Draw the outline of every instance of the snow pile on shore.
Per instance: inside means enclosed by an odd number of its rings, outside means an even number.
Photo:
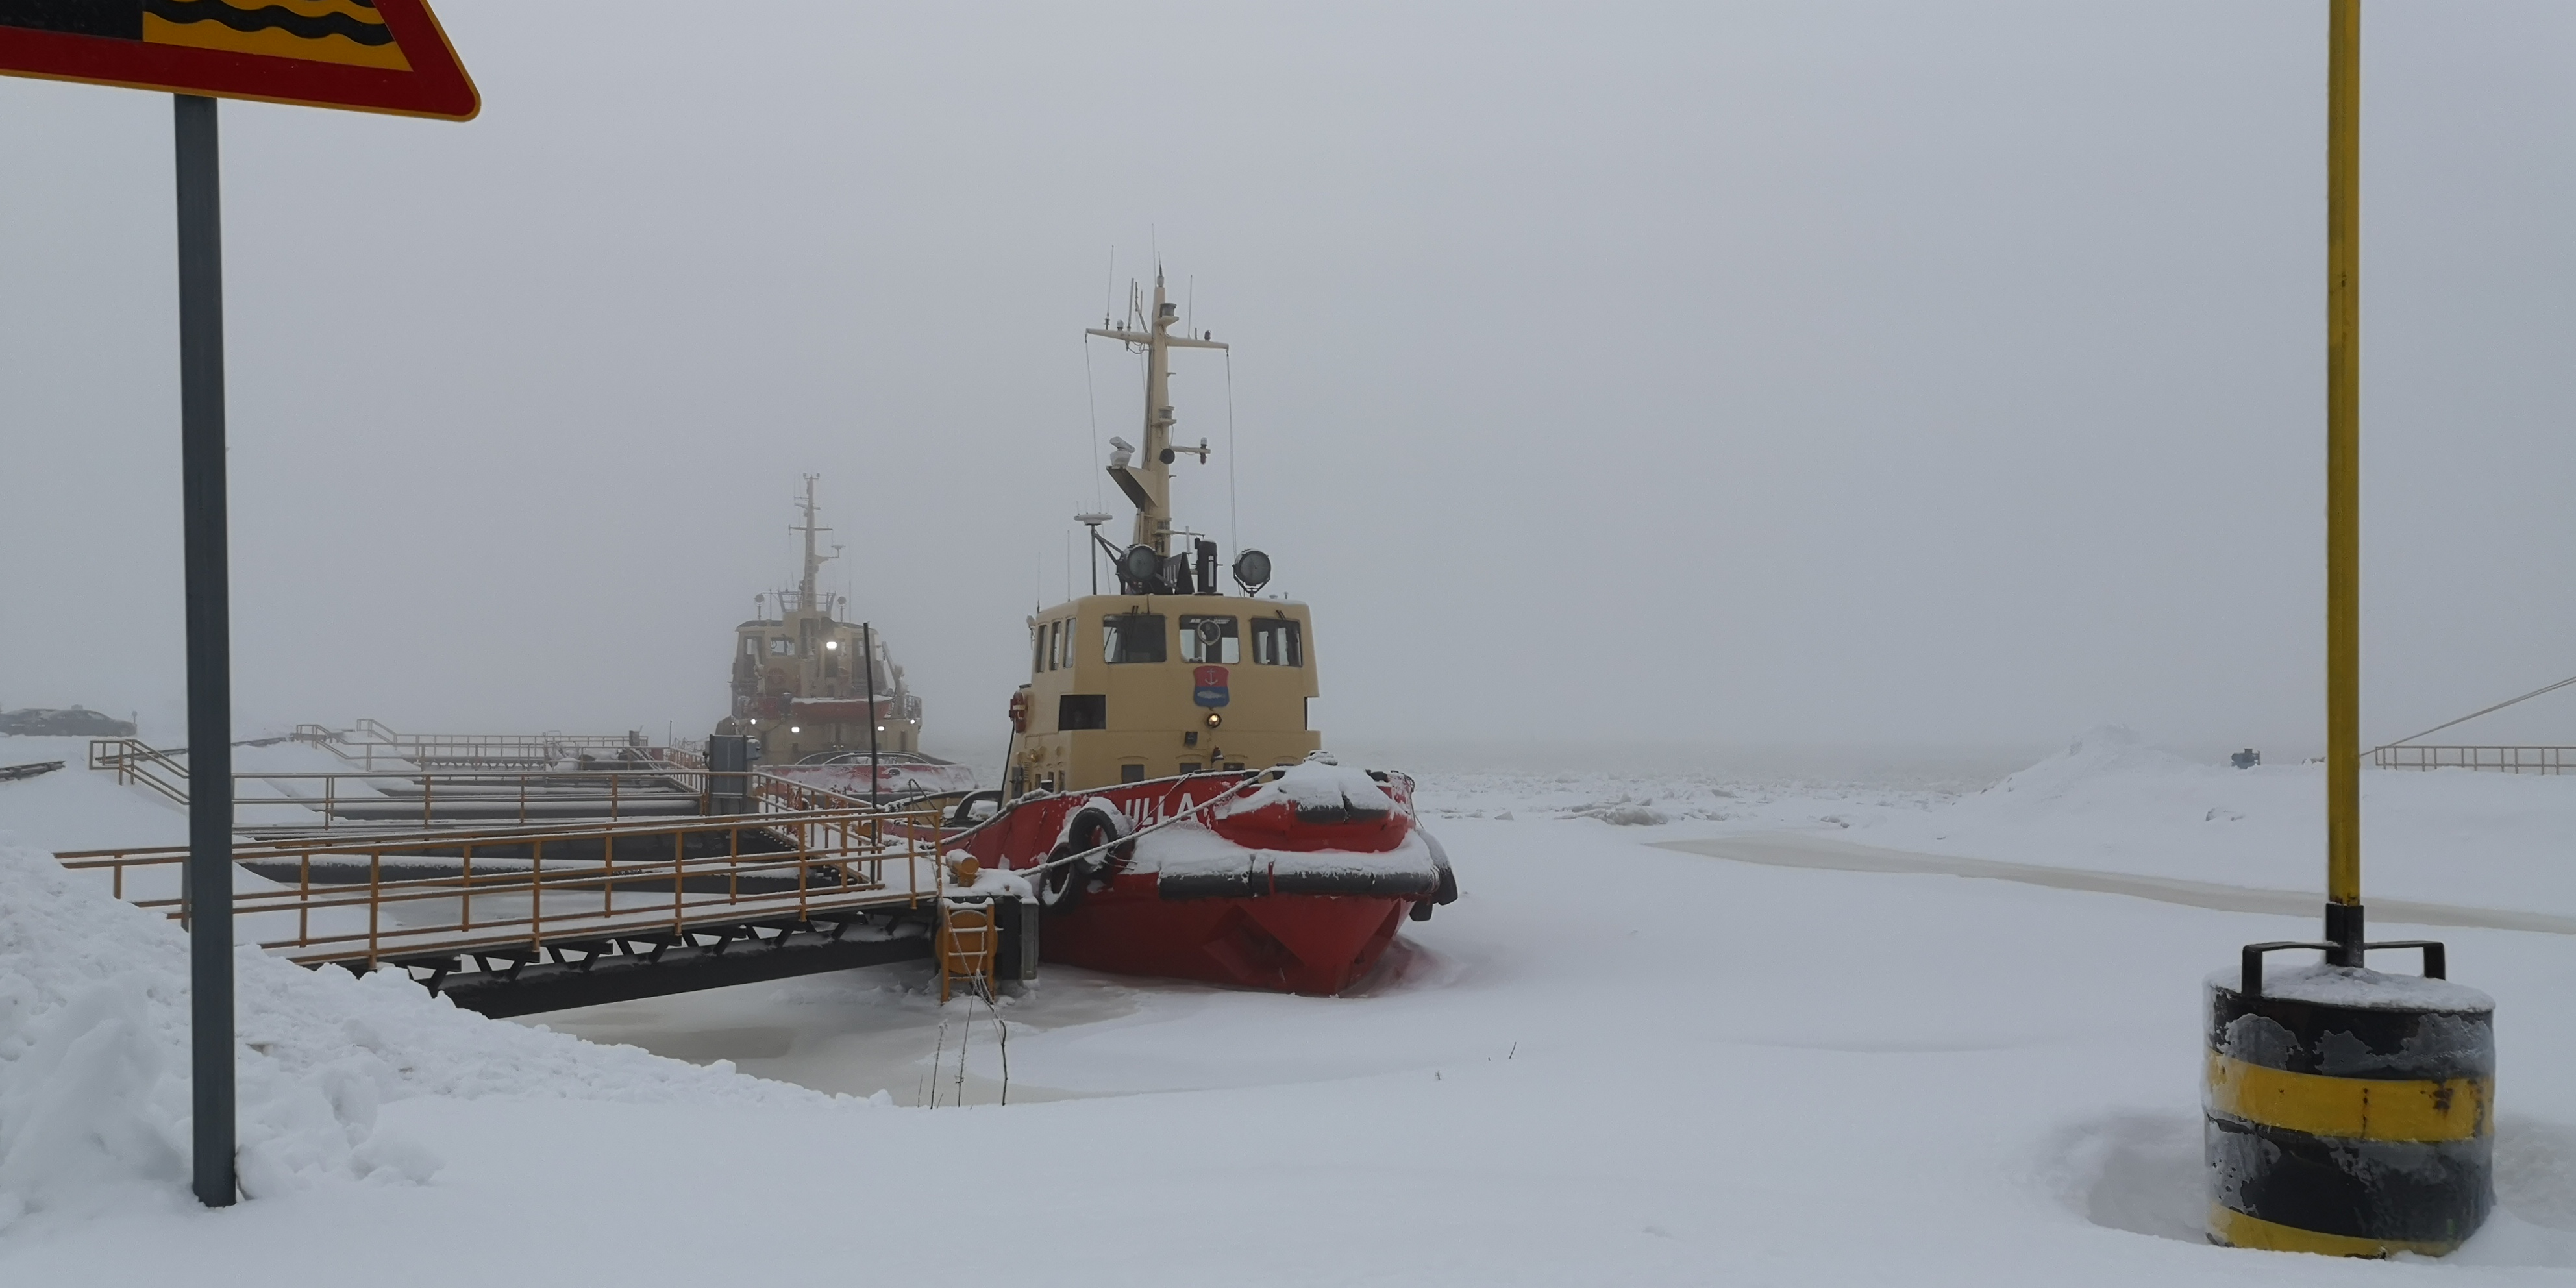
[[[2060,861],[2083,865],[2085,856],[2106,857],[2137,838],[2143,828],[2162,832],[2179,824],[2197,825],[2241,821],[2254,801],[2241,790],[2249,782],[2239,771],[2201,764],[2150,746],[2135,732],[2122,726],[2100,726],[2073,739],[2065,750],[2012,774],[1981,791],[1962,796],[1946,808],[1909,818],[1900,814],[1862,824],[1860,830],[1926,833],[1935,841],[1970,832],[2046,836],[2048,844],[2067,848]]]
[[[2093,727],[2070,742],[2067,750],[2005,777],[1989,790],[1970,797],[1963,804],[2012,800],[2024,807],[2082,808],[2097,803],[2104,780],[2124,778],[2163,778],[2192,783],[2225,778],[2232,770],[2201,764],[2149,746],[2137,731],[2117,724]]]
[[[2126,728],[2102,727],[2078,736],[2068,748],[1982,790],[1926,811],[1891,810],[1861,819],[1842,839],[1883,848],[2196,880],[2271,889],[2321,892],[2324,866],[2324,776],[2322,764],[2267,765],[2241,770],[2160,751]],[[2366,769],[2362,776],[2364,889],[2377,897],[2576,914],[2576,865],[2564,861],[2566,838],[2576,834],[2576,777]]]
[[[0,842],[0,1228],[36,1213],[184,1203],[189,1172],[187,939],[174,922],[109,897],[44,854]],[[379,1103],[415,1096],[818,1103],[827,1098],[805,1089],[660,1058],[633,1047],[605,1047],[460,1011],[392,971],[357,979],[335,969],[312,972],[249,948],[237,950],[240,1181],[245,1194],[266,1198],[328,1180],[411,1183],[435,1173],[440,1161],[420,1144],[375,1130]]]

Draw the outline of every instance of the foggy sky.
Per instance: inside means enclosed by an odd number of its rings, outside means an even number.
[[[1092,435],[1138,437],[1137,359],[1079,335],[1160,254],[1195,325],[1235,351],[1175,356],[1179,440],[1213,439],[1216,463],[1177,467],[1182,520],[1272,553],[1282,590],[1315,606],[1326,738],[1967,744],[2043,742],[2110,720],[2169,744],[2313,749],[2322,739],[2324,3],[1782,3],[1599,6],[547,5],[441,0],[436,7],[486,101],[466,126],[232,102],[222,106],[238,712],[245,731],[373,716],[405,729],[705,731],[722,710],[731,627],[797,571],[791,495],[817,471],[845,582],[926,698],[930,749],[998,748],[1031,610],[1064,594],[1068,517],[1103,501]],[[2365,733],[2376,743],[2576,671],[2576,453],[2562,390],[2576,327],[2576,11],[2561,3],[2369,3],[2364,41]],[[182,696],[169,102],[150,93],[0,79],[0,703],[136,709],[175,740]],[[2576,691],[2462,735],[2576,742]]]

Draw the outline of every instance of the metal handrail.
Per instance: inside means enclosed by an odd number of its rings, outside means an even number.
[[[2371,755],[2375,768],[2425,770],[2452,768],[2513,773],[2560,774],[2576,773],[2576,746],[2518,745],[2455,745],[2395,744],[2375,748]]]
[[[429,770],[407,766],[399,771],[244,771],[233,774],[236,820],[243,809],[289,807],[321,814],[321,826],[328,831],[351,804],[401,803],[410,796],[407,790],[387,791],[386,783],[418,785],[422,827],[436,826],[441,792],[452,805],[462,801],[484,804],[515,799],[517,823],[534,822],[530,808],[603,803],[610,819],[623,817],[628,801],[665,802],[688,797],[699,814],[709,809],[706,772],[661,761],[644,761],[611,769]],[[130,738],[103,738],[90,742],[89,768],[116,772],[120,783],[140,783],[183,805],[189,800],[188,768],[177,756]],[[278,784],[320,781],[320,795],[244,795],[240,785],[248,780]],[[354,793],[341,790],[352,779],[366,788]]]
[[[293,737],[324,747],[347,761],[371,770],[383,762],[424,764],[435,761],[480,760],[523,762],[553,762],[567,755],[606,751],[630,752],[644,749],[635,734],[506,733],[405,734],[371,718],[361,718],[348,731],[333,730],[317,725],[298,725]]]
[[[182,805],[188,802],[187,786],[188,768],[174,754],[151,747],[135,738],[93,738],[89,744],[88,769],[116,772],[119,785],[139,783]]]
[[[684,937],[695,927],[770,918],[804,921],[815,915],[875,906],[916,906],[941,894],[935,811],[912,816],[848,811],[818,811],[573,829],[496,831],[473,837],[454,833],[385,833],[367,837],[248,844],[236,850],[243,861],[297,863],[300,877],[292,887],[238,892],[235,916],[294,913],[296,934],[259,941],[260,948],[306,964],[337,961],[377,964],[389,960],[514,951],[613,938]],[[127,892],[130,871],[176,867],[186,861],[185,845],[65,852],[56,856],[68,870],[108,870],[114,896],[184,921],[186,896],[132,897]],[[386,878],[385,859],[415,860],[429,849],[457,850],[458,874]],[[365,860],[366,884],[313,882],[315,859]],[[546,860],[547,843],[602,842],[600,860]],[[728,833],[727,853],[691,858],[686,852],[689,834]],[[364,909],[365,926],[313,927],[314,914]],[[792,891],[744,893],[743,878],[793,876]],[[669,857],[616,858],[619,840],[632,855],[654,838],[669,838]],[[744,854],[745,832],[761,832],[789,849]],[[477,848],[526,847],[529,858],[484,858],[477,869]],[[686,887],[722,877],[721,893]],[[436,919],[436,903],[453,902],[454,915]],[[668,874],[668,901],[653,890]],[[487,915],[494,899],[504,900],[500,916]],[[884,870],[899,863],[899,883]]]

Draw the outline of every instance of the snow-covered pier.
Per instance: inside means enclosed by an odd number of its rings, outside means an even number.
[[[924,958],[954,891],[936,854],[937,812],[837,809],[671,821],[646,819],[549,828],[310,834],[240,842],[235,908],[240,934],[266,951],[308,967],[335,965],[362,974],[391,966],[471,1011],[505,1017]],[[110,894],[179,920],[188,914],[180,877],[185,845],[60,852],[65,869],[105,875]],[[1034,955],[1016,904],[1002,899],[1000,967],[1016,974]]]

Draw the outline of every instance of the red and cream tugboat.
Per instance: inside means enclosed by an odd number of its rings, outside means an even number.
[[[1220,589],[1217,543],[1173,524],[1170,467],[1184,453],[1206,463],[1209,446],[1175,447],[1168,378],[1171,349],[1226,349],[1209,334],[1182,333],[1159,274],[1148,306],[1134,291],[1126,324],[1089,330],[1146,356],[1145,419],[1141,451],[1115,437],[1109,474],[1136,509],[1132,542],[1122,551],[1097,535],[1108,516],[1082,515],[1115,571],[1118,593],[1081,596],[1031,618],[1032,678],[1011,699],[1014,734],[1002,813],[956,837],[952,846],[1029,879],[1043,908],[1042,957],[1089,968],[1311,994],[1339,994],[1365,977],[1392,943],[1404,918],[1425,920],[1458,890],[1445,854],[1418,821],[1406,775],[1346,767],[1325,751],[1306,714],[1317,689],[1311,619],[1306,604],[1263,594],[1272,570],[1262,551],[1238,550],[1230,568],[1239,594]]]

